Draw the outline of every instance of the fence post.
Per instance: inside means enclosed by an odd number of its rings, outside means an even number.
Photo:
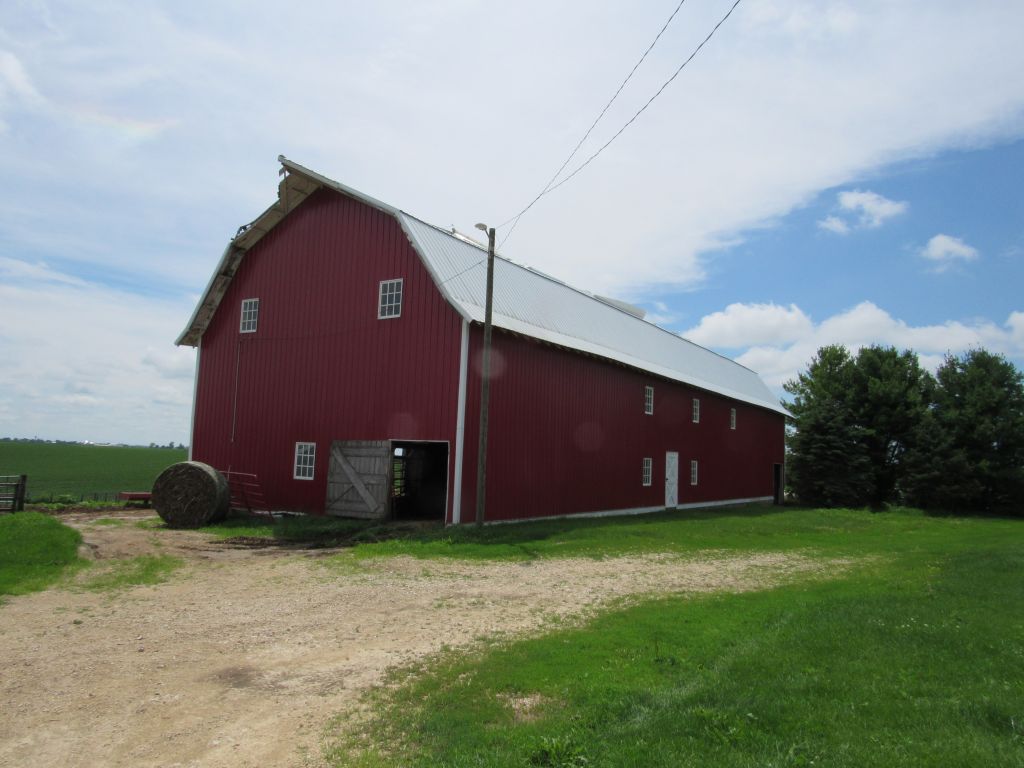
[[[13,505],[13,511],[24,511],[24,506],[26,494],[27,480],[27,474],[22,474],[15,489]]]

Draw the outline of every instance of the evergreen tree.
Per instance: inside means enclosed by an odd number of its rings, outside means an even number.
[[[858,351],[852,370],[850,399],[854,422],[862,428],[861,440],[870,465],[870,477],[866,500],[876,509],[896,499],[897,485],[903,471],[902,461],[905,453],[919,434],[920,425],[928,408],[933,382],[929,373],[921,368],[917,356],[913,352],[872,345]]]
[[[909,500],[922,507],[961,511],[979,511],[1024,514],[1024,376],[1002,356],[977,348],[960,357],[948,356],[936,375],[937,384],[930,413],[922,424],[917,446],[908,457],[906,488]]]
[[[843,346],[833,345],[820,348],[805,372],[783,386],[794,397],[789,409],[792,415],[792,429],[788,437],[787,477],[792,490],[803,503],[831,506],[858,506],[864,503],[866,489],[869,485],[870,469],[863,438],[863,431],[856,423],[850,400],[855,362]]]
[[[868,504],[876,508],[896,499],[904,467],[904,456],[920,433],[920,425],[926,414],[932,381],[913,353],[889,347],[871,346],[861,349],[855,358],[842,346],[833,345],[820,348],[807,371],[783,386],[794,397],[790,408],[793,430],[789,437],[788,471],[792,490],[806,504],[862,506]]]

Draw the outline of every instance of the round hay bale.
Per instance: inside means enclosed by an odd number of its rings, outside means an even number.
[[[171,528],[197,528],[212,522],[222,520],[226,517],[230,501],[228,483],[222,474],[211,466],[200,462],[187,461],[171,465],[158,476],[152,490],[152,504],[159,515]]]

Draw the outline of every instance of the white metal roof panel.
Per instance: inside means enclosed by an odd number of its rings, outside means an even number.
[[[787,412],[757,374],[741,365],[544,274],[499,257],[495,261],[493,323],[498,327],[612,360],[781,413]],[[399,220],[447,299],[469,320],[483,322],[486,286],[486,251],[401,211]]]

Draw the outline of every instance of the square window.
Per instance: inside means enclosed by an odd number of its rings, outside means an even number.
[[[692,405],[692,419],[693,423],[699,423],[700,419],[700,400],[697,398],[693,398]]]
[[[244,299],[241,304],[240,333],[252,333],[257,330],[257,326],[259,306],[259,298],[251,298],[249,299]]]
[[[730,429],[735,431],[736,427],[737,414],[736,408],[730,408]]]
[[[403,289],[403,279],[380,281],[379,305],[378,318],[380,319],[395,318],[401,315]]]
[[[691,486],[696,486],[698,483],[698,460],[691,460],[690,482]]]
[[[642,486],[652,486],[652,474],[653,458],[643,458],[642,471]]]
[[[314,478],[314,472],[316,444],[308,442],[298,442],[295,444],[294,479],[311,480]]]
[[[647,415],[652,415],[654,411],[654,390],[653,386],[645,386],[644,399],[644,413]]]

